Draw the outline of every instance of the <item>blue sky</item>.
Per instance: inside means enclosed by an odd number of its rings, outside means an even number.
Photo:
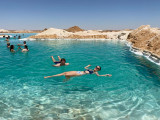
[[[153,27],[160,27],[160,0],[0,0],[0,9],[1,13],[0,22],[0,29],[10,29],[14,30],[14,29],[18,30],[23,29],[32,29],[34,30],[48,28],[52,27],[57,28],[64,28],[62,29],[68,28],[72,26],[77,25],[84,29],[124,29],[129,28],[134,29],[142,25],[150,24]]]

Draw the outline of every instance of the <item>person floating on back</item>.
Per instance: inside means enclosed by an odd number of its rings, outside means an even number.
[[[70,77],[80,76],[88,74],[96,74],[98,76],[113,76],[111,74],[99,75],[98,71],[102,70],[101,69],[101,67],[99,66],[97,66],[93,69],[95,70],[89,69],[87,68],[91,66],[92,65],[89,65],[84,68],[87,70],[83,71],[70,71],[55,75],[43,77],[45,78],[49,78],[59,76],[64,76],[67,78],[65,79],[70,79]]]
[[[68,63],[65,62],[67,61],[63,58],[61,59],[59,55],[58,57],[59,61],[56,61],[53,56],[51,56],[52,60],[56,65],[52,65],[55,67],[63,66],[68,65],[70,64]]]
[[[27,45],[25,45],[23,50],[21,47],[18,47],[18,50],[21,49],[23,53],[24,52],[28,52],[29,50]]]

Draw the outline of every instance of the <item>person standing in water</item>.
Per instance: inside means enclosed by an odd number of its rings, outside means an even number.
[[[11,43],[7,42],[7,48],[10,48],[10,44]]]
[[[56,65],[52,65],[55,67],[63,66],[68,65],[70,64],[68,63],[65,62],[67,61],[63,58],[61,59],[59,55],[58,57],[59,61],[56,61],[53,56],[51,56],[52,60]]]
[[[20,46],[17,51],[20,49],[23,51],[21,52],[28,52],[29,50],[27,45],[25,45],[23,50]]]
[[[14,45],[11,45],[10,48],[10,52],[15,52],[14,47]]]
[[[23,44],[18,44],[18,46],[23,46],[27,45],[25,40],[24,42],[23,40]]]
[[[18,39],[21,39],[21,36],[19,34]]]
[[[5,41],[9,42],[10,41],[8,37],[7,36]]]
[[[98,71],[102,70],[101,69],[101,67],[99,66],[97,66],[93,69],[95,70],[89,69],[87,68],[91,66],[92,65],[89,65],[83,68],[87,69],[84,71],[70,71],[55,75],[49,76],[44,77],[44,78],[48,78],[60,76],[64,76],[67,78],[65,79],[70,79],[71,77],[80,76],[88,74],[96,74],[98,76],[113,76],[111,74],[99,75]]]

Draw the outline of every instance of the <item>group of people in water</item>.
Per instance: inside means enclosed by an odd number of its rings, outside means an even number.
[[[21,39],[21,35],[15,35],[13,38],[16,39],[17,37],[18,36],[18,39]],[[3,38],[10,39],[10,35],[7,36],[7,38],[4,34],[3,37]],[[24,34],[23,35],[24,37]]]
[[[19,44],[17,45],[19,46],[17,50],[18,52],[20,48],[22,52],[28,52],[29,51],[28,47],[26,43],[26,41],[24,41],[23,44]],[[14,50],[15,46],[10,44],[10,42],[9,37],[10,39],[9,35],[8,38],[7,36],[5,41],[7,42],[7,48],[10,48],[10,52],[16,52],[16,50]],[[19,47],[21,46],[24,46],[24,48]]]
[[[43,78],[48,78],[60,76],[65,76],[67,80],[71,78],[71,77],[80,76],[88,74],[96,74],[98,76],[113,76],[110,74],[99,75],[98,71],[102,70],[101,69],[101,67],[100,66],[96,66],[93,70],[88,68],[92,65],[89,65],[85,67],[84,66],[85,70],[83,71],[70,71],[61,73],[56,75],[48,76],[47,76]],[[67,61],[63,58],[61,59],[59,55],[58,57],[59,61],[56,61],[53,56],[51,56],[52,60],[52,61],[56,64],[52,66],[57,67],[68,65],[70,64],[65,62]]]
[[[101,70],[101,67],[100,66],[96,66],[94,69],[90,69],[88,68],[92,65],[89,65],[83,68],[86,70],[82,71],[71,71],[65,72],[58,74],[44,77],[44,78],[48,78],[60,76],[65,76],[67,80],[71,78],[71,77],[80,76],[88,74],[96,74],[98,76],[112,76],[111,74],[107,74],[101,75],[97,72]],[[52,66],[56,67],[65,66],[69,65],[69,63],[66,63],[66,59],[64,58],[60,58],[60,56],[58,56],[58,60],[59,59],[57,62],[53,56],[51,56],[52,61],[56,64]],[[19,45],[17,52],[20,48],[22,51],[23,52],[27,52],[29,51],[28,47],[25,40],[24,42],[23,40],[23,44],[18,44],[18,47]],[[9,38],[6,38],[7,43],[7,47],[10,48],[10,52],[16,52],[14,49],[14,45],[10,45],[9,40],[10,42]],[[24,48],[19,47],[21,46],[24,46]]]

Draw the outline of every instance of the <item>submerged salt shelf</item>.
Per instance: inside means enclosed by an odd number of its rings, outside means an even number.
[[[142,51],[137,48],[133,48],[131,44],[132,43],[126,42],[126,45],[130,47],[130,51],[136,54],[136,55],[140,55],[145,57],[152,62],[158,65],[160,65],[160,58],[159,58],[151,53],[147,51]]]

